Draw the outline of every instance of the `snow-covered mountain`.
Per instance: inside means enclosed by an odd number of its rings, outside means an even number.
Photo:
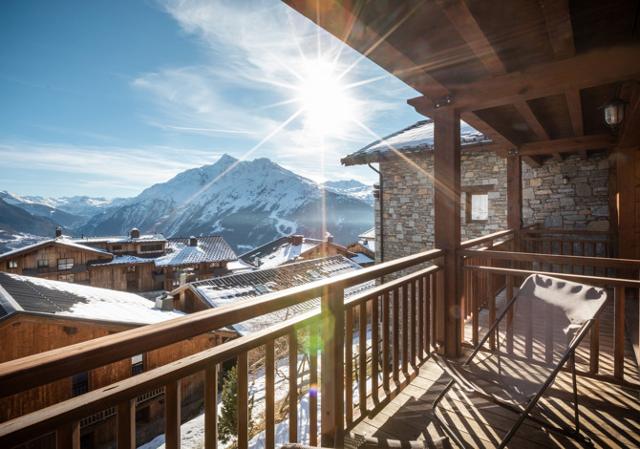
[[[347,195],[364,201],[373,206],[374,202],[373,191],[373,185],[368,185],[356,180],[340,180],[338,181],[327,181],[322,184],[326,189],[341,194]]]
[[[282,167],[265,158],[248,161],[240,161],[225,154],[216,163],[185,171],[166,182],[151,186],[136,197],[107,208],[89,220],[78,232],[94,235],[123,234],[133,227],[139,227],[143,232],[154,231],[170,235],[221,234],[232,245],[241,250],[270,241],[279,236],[297,232],[310,236],[321,237],[324,231],[323,209],[326,216],[326,230],[333,234],[337,242],[347,243],[356,239],[358,234],[373,224],[373,210],[371,205],[357,198],[321,186]]]
[[[107,199],[103,197],[94,197],[82,196],[62,197],[56,198],[52,197],[30,196],[18,197],[24,202],[43,205],[80,217],[91,217],[102,211],[106,208],[118,205],[127,200],[123,198]]]

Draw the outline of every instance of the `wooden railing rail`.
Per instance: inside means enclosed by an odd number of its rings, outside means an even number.
[[[516,233],[516,229],[508,229],[483,236],[465,241],[461,243],[460,248],[463,249],[471,248],[475,246],[489,244],[489,246],[492,246],[494,242],[501,239],[505,239],[512,238]]]
[[[41,385],[120,360],[237,323],[288,307],[322,296],[326,289],[332,285],[340,285],[344,288],[357,285],[380,277],[436,259],[443,256],[443,250],[434,249],[363,269],[289,289],[260,296],[252,301],[252,307],[237,303],[214,309],[202,311],[164,322],[133,329],[14,360],[0,364],[0,397],[11,395]]]
[[[444,256],[443,251],[433,250],[366,269],[253,299],[249,308],[243,303],[198,313],[142,329],[136,329],[0,365],[0,386],[10,394],[30,388],[24,385],[11,389],[18,379],[31,387],[52,382],[47,373],[59,366],[65,374],[58,374],[53,378],[61,378],[215,329],[233,324],[321,296],[321,307],[259,332],[244,336],[102,388],[0,424],[0,447],[8,447],[28,441],[33,436],[55,431],[58,448],[79,449],[79,422],[85,417],[111,407],[116,409],[118,448],[132,448],[135,444],[135,397],[155,389],[164,388],[166,448],[173,449],[180,447],[181,378],[200,372],[205,372],[205,449],[217,448],[217,375],[222,363],[230,359],[236,360],[238,385],[238,423],[236,444],[239,449],[247,449],[249,440],[249,351],[261,351],[265,359],[265,445],[267,449],[275,448],[275,340],[285,338],[288,349],[288,400],[289,442],[298,442],[297,417],[300,385],[306,385],[309,396],[310,443],[318,444],[318,401],[311,387],[320,384],[322,433],[323,445],[343,446],[345,421],[353,421],[354,403],[353,369],[345,369],[344,361],[353,368],[352,350],[357,340],[357,384],[355,391],[360,417],[381,400],[381,395],[390,395],[390,382],[395,384],[394,395],[407,383],[399,381],[401,373],[407,378],[429,354],[432,337],[431,324],[434,320],[435,302],[433,298],[441,269],[437,264],[423,269],[422,264],[439,262]],[[418,268],[417,271],[353,296],[344,302],[345,289],[407,268]],[[317,336],[320,328],[320,344],[303,345],[299,340],[301,333]],[[309,359],[309,370],[298,373],[298,358],[301,351]],[[96,347],[107,353],[102,357],[96,356]],[[318,352],[322,352],[322,365],[318,367]],[[162,343],[146,341],[159,338]]]

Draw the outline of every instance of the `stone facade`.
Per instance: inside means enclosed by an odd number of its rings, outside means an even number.
[[[376,242],[384,241],[384,260],[390,260],[434,247],[433,178],[433,152],[407,154],[408,161],[399,157],[380,162],[383,184],[383,235],[380,234],[380,223],[379,202],[376,203]],[[461,162],[461,180],[463,188],[461,203],[462,239],[466,240],[506,228],[506,160],[492,153],[484,152],[463,152]],[[488,221],[467,223],[465,206],[466,200],[465,188],[485,189],[488,194]],[[375,257],[380,257],[378,250]]]
[[[563,160],[548,160],[540,168],[531,168],[525,163],[522,170],[523,220],[525,225],[538,224],[547,227],[574,229],[609,230],[609,200],[608,196],[609,164],[607,156],[605,152],[593,155],[586,159],[574,154]]]
[[[555,227],[593,229],[608,229],[608,187],[609,165],[606,154],[595,154],[586,159],[574,154],[561,161],[550,159],[537,169],[523,163],[523,225],[539,224],[545,227]],[[385,261],[434,248],[433,177],[433,152],[406,154],[407,159],[397,158],[381,161],[380,166],[383,183],[383,236],[380,232],[380,202],[376,201],[376,239],[378,247],[383,241]],[[463,152],[461,163],[461,180],[463,192],[461,199],[461,233],[463,241],[507,228],[506,159],[489,152]],[[465,188],[483,189],[479,186],[487,186],[488,198],[488,220],[484,222],[467,222],[465,209],[466,197]],[[380,251],[376,251],[376,260],[380,263]]]

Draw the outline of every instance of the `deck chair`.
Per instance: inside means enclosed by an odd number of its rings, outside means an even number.
[[[468,358],[461,364],[438,358],[444,370],[452,378],[433,403],[434,417],[452,439],[462,447],[466,446],[438,414],[438,405],[453,386],[458,385],[465,394],[478,395],[519,415],[515,423],[502,439],[498,447],[504,448],[527,418],[551,431],[569,436],[587,445],[591,445],[590,439],[580,433],[575,365],[575,351],[603,308],[608,296],[606,290],[543,275],[530,275],[523,283],[514,298],[505,305],[497,319]],[[543,394],[553,383],[558,373],[569,362],[572,373],[574,416],[574,427],[558,426],[545,417],[544,409],[539,406],[540,417],[531,415]],[[482,350],[487,345],[490,351]]]

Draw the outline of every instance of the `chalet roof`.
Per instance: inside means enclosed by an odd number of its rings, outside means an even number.
[[[241,301],[246,301],[250,306],[250,299],[270,292],[279,291],[360,269],[359,265],[342,256],[338,255],[330,257],[298,262],[280,266],[275,268],[258,270],[209,279],[188,284],[189,288],[204,301],[214,308]],[[320,298],[312,300],[240,323],[232,326],[238,333],[243,334],[254,332],[320,306]],[[370,282],[349,288],[345,292],[345,296],[352,295],[374,285]]]
[[[379,162],[380,160],[393,154],[394,150],[404,153],[409,153],[423,151],[431,151],[434,147],[434,126],[432,121],[427,119],[419,121],[414,124],[371,143],[359,150],[340,160],[345,165],[356,165],[374,162]],[[490,139],[463,121],[461,121],[461,143],[462,147],[468,147],[474,145],[487,144],[492,143]]]
[[[172,266],[176,266],[201,263],[209,263],[238,260],[238,258],[233,250],[221,236],[206,236],[202,237],[197,237],[197,246],[189,246],[189,238],[172,238],[168,239],[167,251],[169,253],[154,260],[157,267]]]
[[[92,236],[77,238],[72,239],[78,243],[88,244],[111,243],[129,243],[142,242],[146,243],[161,242],[166,242],[167,240],[163,234],[156,233],[158,234],[143,234],[136,238],[133,238],[129,235],[107,236]]]
[[[149,324],[167,320],[181,316],[183,312],[173,311],[164,311],[154,308],[154,302],[132,293],[93,287],[84,285],[50,280],[5,273],[0,273],[0,318],[21,311],[47,315],[132,324]]]
[[[155,259],[151,258],[143,258],[132,255],[125,255],[121,256],[115,256],[112,260],[104,262],[91,263],[90,266],[95,267],[102,266],[125,265],[133,265],[150,263],[154,263]]]
[[[92,247],[80,244],[73,240],[63,237],[59,237],[57,238],[45,240],[0,254],[0,261],[31,252],[40,248],[52,245],[64,246],[101,255],[111,256],[111,253]]]
[[[358,252],[355,256],[350,259],[351,260],[356,263],[362,265],[367,264],[371,264],[375,262],[374,259],[363,253]]]
[[[316,248],[321,245],[325,244],[334,246],[341,252],[348,254],[347,248],[325,240],[315,239],[299,236],[303,242],[297,244],[295,236],[283,236],[241,255],[240,258],[244,262],[260,268],[272,268],[301,259],[305,253]]]
[[[375,239],[375,227],[372,228],[357,236],[361,239]]]

